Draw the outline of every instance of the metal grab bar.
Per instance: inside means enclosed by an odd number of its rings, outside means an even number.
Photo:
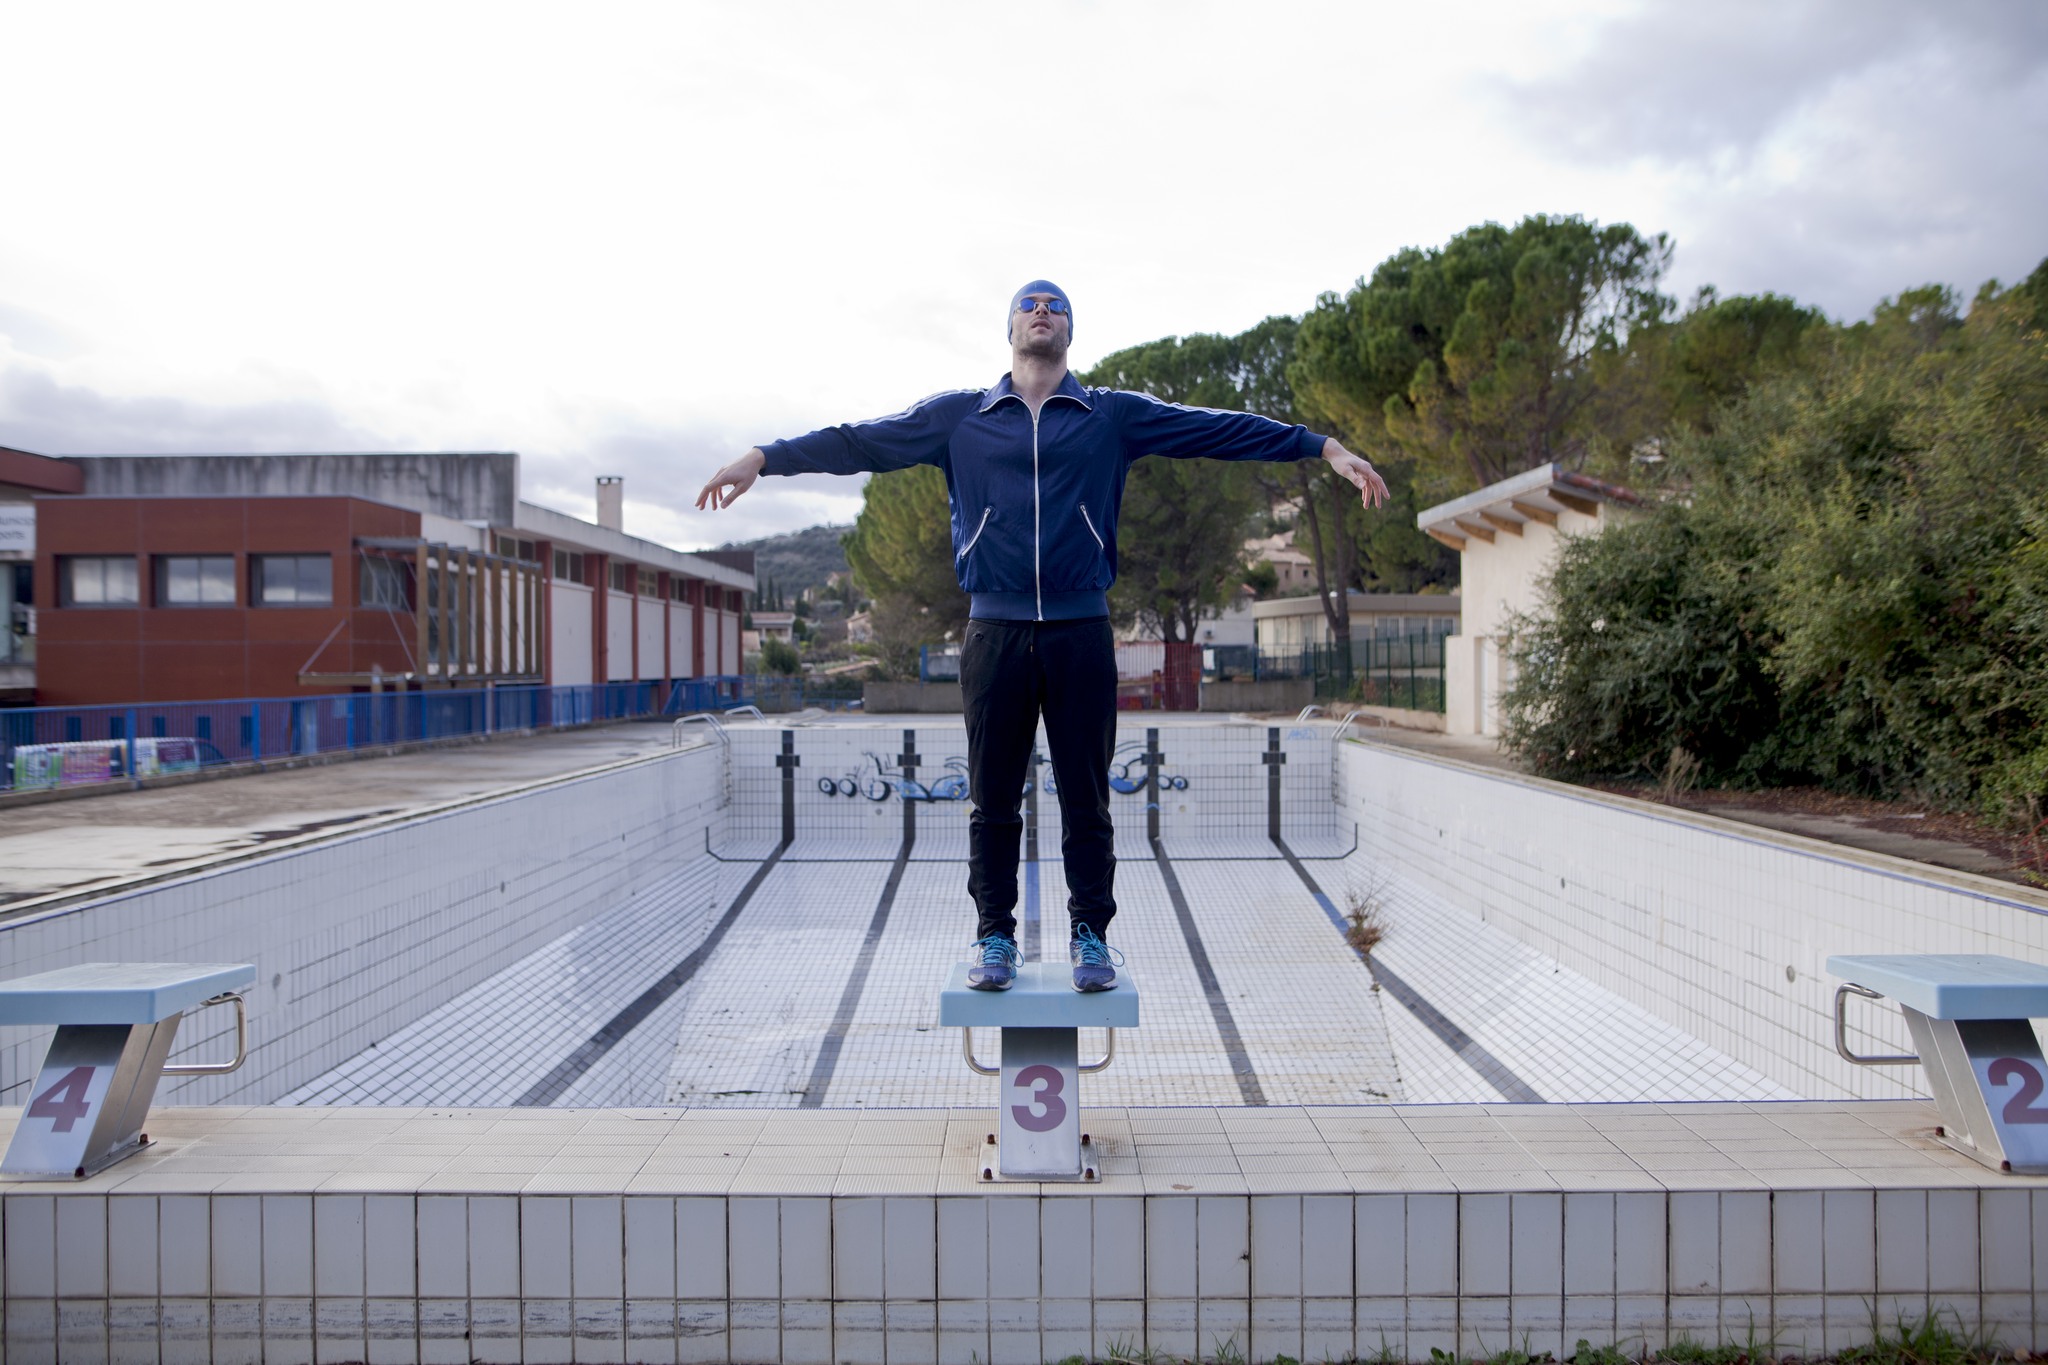
[[[715,714],[707,712],[700,712],[679,718],[672,726],[671,748],[681,747],[682,727],[693,722],[703,722],[711,727],[717,740],[722,744],[726,741],[725,727]]]
[[[1295,718],[1297,722],[1305,721],[1314,717],[1319,714],[1326,714],[1325,708],[1317,704],[1311,704],[1303,707]]]
[[[1837,1053],[1846,1061],[1861,1066],[1905,1065],[1918,1064],[1922,1059],[1916,1054],[1900,1054],[1865,1056],[1853,1053],[1848,1046],[1846,1034],[1845,1000],[1851,994],[1874,1000],[1884,998],[1881,993],[1853,984],[1845,984],[1837,988],[1834,998],[1834,1043]]]
[[[1078,1071],[1083,1074],[1094,1074],[1105,1070],[1109,1067],[1115,1056],[1115,1035],[1116,1029],[1105,1029],[1106,1040],[1104,1057],[1098,1062],[1090,1064],[1084,1063],[1077,1066]]]
[[[200,1009],[231,1002],[235,1005],[236,1056],[228,1063],[167,1065],[162,1066],[162,1074],[169,1076],[191,1076],[228,1074],[240,1068],[247,1058],[247,1032],[245,999],[241,993],[228,993],[205,1000],[195,1008]]]
[[[963,1055],[967,1065],[976,1075],[993,1076],[1000,1074],[1000,1066],[992,1067],[981,1064],[974,1056],[972,1040],[972,1027],[962,1027]]]
[[[1000,1074],[1001,1066],[987,1066],[979,1062],[973,1052],[972,1027],[962,1027],[963,1057],[970,1070],[979,1075],[995,1076]],[[1115,1029],[1106,1029],[1106,1045],[1104,1057],[1099,1062],[1078,1064],[1077,1069],[1081,1074],[1094,1074],[1104,1071],[1109,1067],[1115,1056]]]

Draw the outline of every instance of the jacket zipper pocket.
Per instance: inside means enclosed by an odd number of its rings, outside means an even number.
[[[1085,524],[1091,535],[1097,542],[1099,549],[1106,551],[1106,545],[1102,537],[1097,531],[1093,524],[1085,504],[1080,504],[1079,509]]]
[[[956,557],[956,562],[963,560],[979,540],[993,511],[992,505],[985,507],[984,513],[973,535]]]

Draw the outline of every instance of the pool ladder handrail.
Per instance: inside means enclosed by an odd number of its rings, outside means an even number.
[[[725,727],[717,714],[709,712],[700,712],[678,718],[672,725],[671,740],[672,749],[682,747],[683,726],[695,722],[701,722],[710,726],[717,742],[724,747],[728,742]]]

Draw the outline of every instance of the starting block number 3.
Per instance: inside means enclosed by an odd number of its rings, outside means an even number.
[[[1012,1085],[1013,1091],[1028,1092],[1026,1102],[1011,1105],[1011,1119],[1019,1128],[1032,1133],[1055,1132],[1067,1119],[1068,1107],[1062,1096],[1066,1087],[1066,1074],[1053,1065],[1037,1063],[1020,1068]]]
[[[1073,1179],[1080,1171],[1079,1115],[1070,1101],[1078,1075],[1078,1032],[1070,1028],[1004,1028],[1002,1038],[1003,1105],[1001,1109],[999,1158],[1002,1174],[1009,1178],[1043,1177]]]

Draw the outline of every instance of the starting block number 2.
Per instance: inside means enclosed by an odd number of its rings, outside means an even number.
[[[2024,1021],[1961,1021],[1958,1027],[1982,1100],[2006,1161],[2016,1170],[2048,1170],[2048,1104],[2041,1103],[2048,1090],[2047,1069],[2030,1025]]]

